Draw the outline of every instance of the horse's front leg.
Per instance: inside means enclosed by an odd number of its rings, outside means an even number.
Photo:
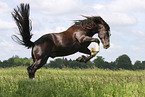
[[[77,40],[81,43],[89,42],[92,43],[90,42],[95,42],[99,44],[100,44],[100,43],[99,39],[90,37],[88,36],[83,35]]]
[[[90,51],[88,48],[84,49],[80,49],[82,50],[78,51],[86,54],[89,54],[89,56],[85,57],[83,54],[81,58],[80,56],[77,60],[78,61],[87,63],[85,62],[87,62],[94,57],[95,57],[98,52],[99,52],[100,48],[99,44],[96,43],[94,46],[95,47],[92,47]]]
[[[100,42],[97,38],[93,38],[89,36],[88,37],[85,31],[78,31],[80,32],[75,32],[74,35],[74,39],[75,39],[81,44],[87,42],[95,42],[99,44]]]
[[[84,62],[86,63],[87,62],[94,57],[95,57],[98,52],[99,52],[100,48],[99,44],[95,44],[95,46],[91,48],[91,55],[85,58]]]
[[[98,52],[99,52],[100,48],[99,44],[97,43],[93,46],[95,47],[90,48],[92,49],[90,50],[87,48],[81,48],[79,51],[79,52],[87,54],[88,54],[90,55],[86,57],[83,55],[75,60],[77,60],[77,61],[81,62],[85,62],[86,63],[87,62],[94,57],[95,57]]]
[[[78,58],[77,61],[83,62],[87,62],[88,61],[96,55],[99,51],[99,46],[100,42],[99,39],[90,37],[89,36],[85,36],[87,35],[82,32],[78,32],[80,33],[76,33],[75,36],[75,37],[80,44],[83,45],[87,43],[96,42],[96,44],[94,48],[91,48],[91,52],[88,48],[80,48],[82,49],[78,52],[86,53],[84,54],[88,54],[91,55],[87,57],[83,56]]]

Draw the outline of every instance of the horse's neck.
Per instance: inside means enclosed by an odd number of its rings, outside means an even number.
[[[92,31],[88,31],[87,34],[88,36],[92,37],[96,34],[98,33]]]
[[[73,25],[74,26],[69,27],[66,31],[67,32],[73,33],[79,31],[84,31],[82,28],[78,27]]]

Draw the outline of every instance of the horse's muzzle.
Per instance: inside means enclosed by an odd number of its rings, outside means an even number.
[[[107,45],[102,46],[106,49],[107,49],[111,46],[109,44]]]

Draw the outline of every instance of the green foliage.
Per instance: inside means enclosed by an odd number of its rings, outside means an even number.
[[[136,61],[133,67],[134,70],[139,69],[140,70],[144,70],[145,68],[145,61],[140,62],[142,61]]]
[[[9,67],[23,66],[29,66],[32,62],[32,60],[27,58],[19,58],[19,56],[15,55],[17,56],[12,56],[14,57],[7,59],[9,60],[5,60],[2,62],[0,62],[0,67],[4,68]]]
[[[92,62],[94,62],[96,67],[101,68],[102,68],[106,67],[107,63],[105,62],[103,57],[101,56],[97,56],[97,58]]]
[[[115,64],[116,64],[118,68],[127,69],[132,69],[132,64],[130,58],[126,55],[125,54],[120,56],[116,59]]]
[[[73,60],[68,60],[65,58],[66,59],[62,59],[58,58],[58,59],[53,60],[55,61],[51,61],[46,65],[44,66],[47,68],[61,68],[59,69],[66,68],[71,68],[75,69],[79,68],[83,69],[81,68],[94,68],[94,64],[91,62],[86,63],[80,62]]]
[[[101,56],[97,56],[92,62],[90,61],[86,63],[75,61],[77,60],[69,60],[65,58],[61,59],[61,58],[56,59],[53,61],[51,61],[44,66],[46,68],[61,68],[59,69],[66,68],[71,68],[76,69],[81,68],[79,69],[93,68],[97,67],[98,68],[104,69],[119,70],[125,69],[130,70],[144,70],[145,68],[145,61],[136,61],[134,65],[132,64],[130,59],[129,56],[125,55],[123,55],[119,56],[114,62],[109,62],[105,61],[105,59]],[[17,56],[12,56],[14,57],[7,59],[9,60],[0,61],[0,67],[4,68],[9,67],[24,66],[28,66],[32,64],[33,64],[33,62],[31,58],[20,58],[20,57],[16,55]]]

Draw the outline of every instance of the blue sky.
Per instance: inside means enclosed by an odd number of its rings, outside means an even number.
[[[100,16],[110,25],[111,29],[111,47],[108,49],[103,49],[102,45],[99,53],[98,56],[102,56],[104,57],[106,61],[115,61],[115,59],[119,56],[123,54],[127,54],[131,59],[133,63],[137,60],[144,61],[145,59],[145,49],[144,51],[145,45],[145,18],[144,20],[145,14],[145,0],[0,0],[0,60],[5,60],[13,56],[13,55],[17,55],[21,57],[31,57],[31,49],[27,49],[24,47],[14,42],[11,38],[12,35],[18,33],[18,30],[14,21],[11,16],[11,13],[15,7],[21,3],[30,3],[31,10],[30,13],[30,17],[32,21],[32,25],[33,27],[32,31],[33,35],[32,41],[34,41],[44,34],[60,32],[65,30],[69,27],[74,24],[73,20],[81,19],[85,19],[80,15],[95,16]],[[63,58],[75,59],[84,54],[77,53],[77,54],[72,55],[67,57],[66,56]],[[93,36],[97,38],[97,35]],[[52,60],[51,57],[50,60]]]

